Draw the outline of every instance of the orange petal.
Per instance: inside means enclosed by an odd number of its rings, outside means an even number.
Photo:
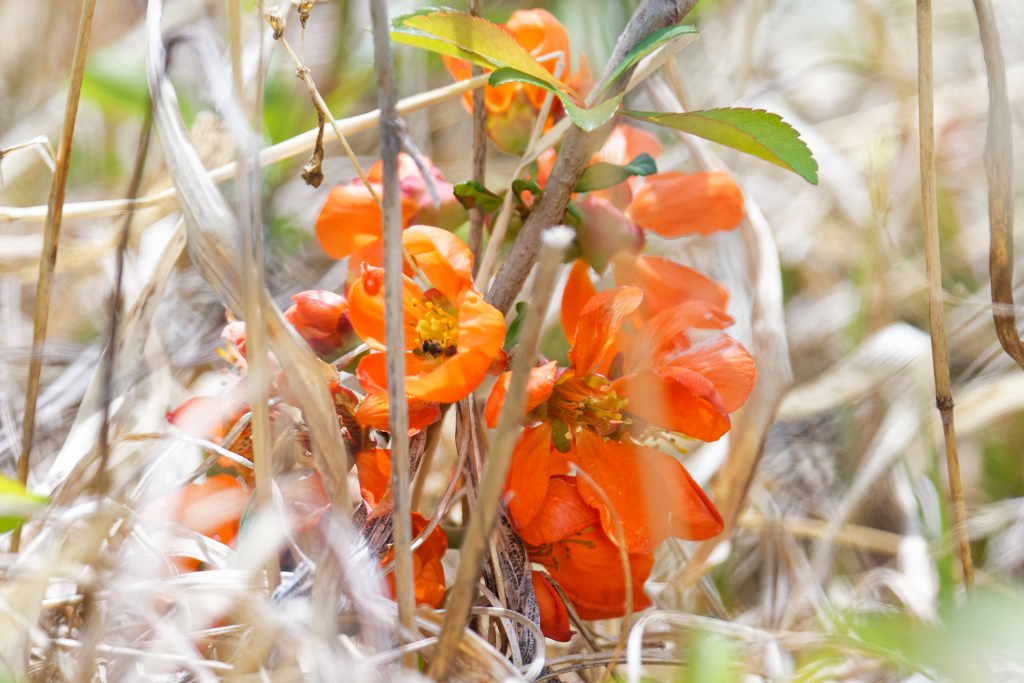
[[[567,340],[575,339],[576,329],[580,314],[587,302],[597,294],[589,275],[589,265],[581,259],[577,259],[571,269],[564,290],[561,305],[561,323]]]
[[[585,430],[578,437],[579,467],[589,478],[577,476],[579,492],[585,500],[600,511],[602,528],[609,540],[616,541],[617,536],[611,508],[615,511],[622,525],[627,550],[632,553],[652,553],[666,538],[675,537],[690,540],[703,540],[717,535],[723,528],[722,520],[716,509],[678,461],[664,453],[627,441],[606,440]],[[601,495],[595,486],[606,494]],[[611,506],[605,502],[606,495]]]
[[[237,534],[241,515],[248,499],[248,492],[235,478],[225,474],[211,476],[202,484],[191,484],[186,488],[182,497],[180,519],[182,525],[198,533],[211,538],[218,537],[223,544],[230,544]]]
[[[527,386],[528,394],[524,415],[549,399],[559,374],[556,361],[552,361],[542,366],[532,368]],[[497,380],[488,399],[485,409],[485,418],[488,428],[496,428],[502,406],[505,400],[512,372],[505,372]]]
[[[540,545],[553,543],[565,539],[578,533],[589,527],[599,523],[600,517],[598,510],[587,503],[578,491],[575,477],[554,476],[549,479],[546,496],[538,512],[529,524],[516,528],[520,536],[529,545]]]
[[[639,286],[644,292],[644,300],[641,309],[646,315],[651,316],[665,309],[693,300],[703,300],[724,310],[728,304],[729,294],[725,287],[690,268],[661,258],[650,256],[637,256],[624,250],[613,258],[615,281],[619,286],[632,285]]]
[[[362,388],[368,393],[387,392],[386,353],[372,353],[362,357],[357,367],[356,374]],[[425,358],[410,352],[405,354],[407,381],[409,375],[425,374],[440,364],[439,360],[431,358]]]
[[[648,421],[669,430],[679,432],[706,442],[716,441],[730,429],[731,424],[725,405],[711,381],[700,374],[682,367],[662,366],[623,377],[613,384],[614,389],[629,400],[626,410]]]
[[[384,345],[385,335],[384,308],[384,269],[364,264],[361,276],[351,287],[349,293],[350,322],[357,335],[365,341],[382,349]],[[422,289],[408,277],[403,276],[404,291],[403,296],[406,349],[411,349],[417,346],[416,326],[425,312]]]
[[[670,362],[670,365],[689,369],[699,373],[711,381],[721,398],[726,411],[730,413],[736,410],[744,404],[753,388],[756,380],[756,371],[754,360],[740,343],[727,335],[723,334],[689,349]]]
[[[542,548],[530,548],[530,559],[545,566],[573,603],[580,617],[586,620],[622,617],[625,613],[626,585],[620,551],[599,528],[590,528],[578,535]],[[642,588],[653,567],[654,553],[642,554],[631,554],[627,556],[632,578],[633,610],[638,611],[650,607],[651,603]]]
[[[383,392],[368,393],[366,397],[361,403],[355,413],[355,420],[360,426],[390,432],[389,419],[389,396]],[[438,404],[417,400],[409,400],[408,405],[409,435],[413,434],[440,419],[440,409]]]
[[[465,352],[460,352],[435,366],[431,366],[420,374],[413,374],[410,368],[410,360],[419,358],[411,354],[407,354],[407,367],[406,392],[411,397],[426,401],[441,403],[452,403],[467,397],[484,380],[488,368],[492,360],[492,355],[480,350],[472,350]]]
[[[318,472],[315,470],[308,476],[300,479],[282,488],[281,492],[291,529],[295,532],[301,531],[315,526],[331,506],[330,502]]]
[[[534,427],[527,427],[523,432],[514,450],[505,489],[510,516],[517,527],[523,527],[530,524],[543,505],[548,490],[550,455],[552,447],[550,422],[546,421]]]
[[[723,329],[733,323],[732,319],[722,310],[703,301],[692,301],[665,310],[655,315],[644,323],[632,341],[625,359],[626,372],[630,373],[666,364],[691,345],[690,332],[691,328],[706,329]]]
[[[389,450],[380,448],[361,451],[355,455],[355,461],[362,497],[371,508],[376,507],[387,491],[390,484],[391,464]]]
[[[641,154],[646,153],[655,159],[662,153],[662,148],[657,138],[652,134],[624,123],[619,123],[613,130],[601,148],[594,156],[592,162],[600,161],[620,165],[627,164]]]
[[[450,232],[429,226],[412,226],[403,232],[403,243],[413,259],[434,287],[452,302],[458,301],[460,294],[473,284],[472,275],[473,259],[472,254],[464,242]]]
[[[634,199],[628,211],[630,218],[643,228],[652,230],[663,236],[671,238],[694,234],[708,235],[718,231],[732,230],[738,226],[743,216],[743,198],[740,189],[728,174],[720,172],[706,172],[691,174],[672,171],[646,177],[643,183],[635,193]]]
[[[640,304],[643,298],[643,291],[636,287],[621,287],[600,292],[589,300],[580,313],[575,335],[573,347],[569,352],[569,359],[576,375],[584,375],[590,373],[613,343],[616,335],[624,321]]]
[[[568,33],[559,21],[547,9],[516,10],[505,25],[525,48],[536,58],[558,51],[562,52],[564,63],[563,78],[568,75],[571,64],[570,43]],[[536,86],[524,86],[523,91],[529,99],[532,106],[539,111],[548,92]],[[553,58],[541,63],[549,72],[554,74],[558,59]]]
[[[560,642],[568,642],[575,633],[571,628],[571,624],[567,609],[561,599],[544,574],[533,570],[532,575],[532,581],[540,615],[540,624],[541,630],[545,637]]]
[[[458,308],[458,322],[459,326],[458,349],[459,353],[470,351],[481,351],[487,354],[489,358],[493,358],[503,346],[506,331],[504,318],[498,310],[484,301],[483,297],[474,287],[463,291],[459,299],[454,301]]]
[[[382,230],[382,221],[380,208],[365,185],[358,184],[335,186],[329,193],[328,198],[317,219],[315,231],[320,245],[331,258],[340,259],[353,253],[356,249],[381,240]]]

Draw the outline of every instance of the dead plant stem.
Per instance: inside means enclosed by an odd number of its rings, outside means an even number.
[[[486,143],[486,123],[485,92],[482,87],[473,91],[472,102],[473,132],[473,143],[472,176],[474,181],[485,186],[487,148]],[[483,237],[484,214],[481,208],[470,209],[470,228],[468,246],[474,258],[473,275],[475,276],[479,270]],[[482,11],[482,0],[468,0],[468,11],[473,16],[480,16]],[[482,67],[473,64],[471,68],[471,76],[476,77],[483,73]]]
[[[973,582],[973,567],[966,525],[966,515],[953,416],[954,403],[952,397],[945,329],[941,279],[941,263],[938,231],[935,150],[932,38],[932,0],[917,0],[918,83],[919,99],[921,192],[929,308],[929,320],[936,391],[936,403],[942,418],[954,529],[963,570],[963,581],[968,588]]]
[[[17,466],[17,475],[20,483],[26,484],[29,472],[42,365],[50,298],[52,293],[58,244],[73,137],[96,0],[83,0],[61,135],[57,153],[56,166],[51,183],[44,232],[44,239],[36,291],[33,333],[33,352],[30,360],[23,422],[22,447]],[[11,552],[18,552],[20,544],[21,527],[13,532],[10,548]]]
[[[374,40],[374,60],[377,82],[377,90],[381,119],[379,128],[383,181],[383,252],[385,275],[385,344],[391,351],[386,355],[388,393],[390,397],[389,426],[391,437],[391,482],[394,502],[393,517],[393,534],[396,563],[395,588],[400,624],[409,631],[416,634],[411,522],[411,505],[408,426],[408,408],[405,398],[405,375],[403,295],[403,259],[402,224],[398,167],[403,127],[396,109],[397,86],[388,30],[388,14],[385,0],[369,0]],[[414,668],[418,657],[411,653],[404,657],[405,666]]]

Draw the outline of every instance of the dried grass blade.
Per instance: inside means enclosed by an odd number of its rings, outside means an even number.
[[[545,233],[541,256],[531,297],[532,304],[529,308],[513,363],[512,374],[506,401],[499,418],[494,449],[491,453],[479,492],[478,501],[464,539],[457,576],[448,604],[437,654],[428,670],[428,675],[438,681],[444,680],[463,633],[490,538],[499,510],[500,501],[527,398],[527,381],[536,356],[544,314],[551,297],[559,265],[573,233],[565,227]]]
[[[83,0],[60,141],[58,147],[55,171],[52,178],[44,228],[43,252],[40,261],[34,310],[33,351],[30,361],[23,422],[22,447],[17,466],[17,479],[23,485],[27,482],[34,436],[35,422],[49,307],[53,286],[59,234],[63,215],[65,193],[74,132],[96,0]],[[21,538],[21,527],[13,532],[10,547],[11,552],[18,552]]]

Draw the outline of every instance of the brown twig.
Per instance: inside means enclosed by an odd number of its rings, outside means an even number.
[[[427,442],[424,453],[413,488],[411,498],[411,510],[417,510],[420,504],[424,487],[432,465],[441,436],[445,420],[452,404],[442,404],[441,409],[441,415],[438,421],[428,427]]]
[[[33,338],[33,352],[30,360],[23,423],[22,448],[18,461],[17,474],[19,483],[27,483],[34,433],[36,412],[50,299],[52,293],[59,235],[75,124],[96,0],[83,0],[82,8],[61,135],[57,153],[56,168],[51,181],[35,300]],[[17,552],[20,545],[21,527],[13,532],[10,548],[11,552]]]
[[[309,69],[302,63],[283,36],[278,39],[297,69],[296,75],[303,81],[309,91],[317,111],[328,119],[346,154],[353,165],[358,175],[376,202],[380,205],[381,201],[372,185],[368,180],[362,168],[333,115],[321,96],[315,84],[310,75]]]
[[[1013,237],[1013,140],[1005,68],[997,24],[990,0],[974,0],[986,66],[989,97],[989,116],[984,159],[989,195],[990,241],[990,276],[994,323],[1001,347],[1024,369],[1024,344],[1018,336],[1015,314],[1013,288],[1014,256]]]
[[[485,186],[487,146],[486,148],[486,122],[485,93],[484,87],[473,90],[472,103],[473,129],[473,180]],[[473,276],[479,271],[483,236],[484,213],[481,208],[470,209],[470,228],[468,246],[474,256]],[[482,11],[482,0],[468,0],[468,11],[471,16],[480,16]],[[483,73],[483,68],[474,64],[471,68],[471,75],[475,77]]]
[[[941,262],[938,232],[935,149],[932,43],[932,0],[917,0],[918,79],[922,207],[929,308],[929,320],[936,391],[936,404],[941,414],[945,444],[954,527],[962,566],[964,584],[970,586],[973,582],[973,567],[966,525],[966,517],[953,415],[954,403],[952,397],[942,298]],[[993,277],[993,297],[997,285]],[[995,315],[998,324],[1000,317],[998,311]],[[1019,343],[1014,326],[1014,339]]]
[[[536,259],[542,230],[560,223],[569,204],[574,189],[596,146],[607,134],[609,129],[607,125],[588,133],[573,125],[561,149],[543,194],[520,230],[512,249],[487,293],[486,300],[504,313],[508,311],[522,287]],[[633,48],[654,31],[677,24],[696,4],[697,0],[643,0],[634,12],[628,25],[620,36],[602,77],[593,92],[597,92],[600,86]],[[602,94],[606,99],[622,92],[632,72],[630,68]],[[588,106],[596,103],[588,100]]]
[[[389,426],[391,437],[391,483],[394,500],[393,532],[396,563],[395,588],[400,624],[411,632],[415,632],[415,613],[411,521],[411,505],[409,471],[408,408],[405,399],[405,374],[403,298],[403,250],[398,158],[401,148],[402,126],[396,109],[397,89],[387,23],[388,19],[386,3],[382,0],[369,0],[374,40],[374,56],[381,121],[379,127],[383,182],[383,244],[385,277],[385,340],[387,348],[387,389],[390,397]],[[406,656],[406,665],[415,667],[416,657],[412,654]]]
[[[471,607],[492,531],[496,522],[501,499],[527,398],[527,383],[538,345],[545,312],[553,291],[555,280],[563,255],[571,240],[572,232],[563,228],[544,233],[540,266],[537,271],[531,298],[532,303],[527,312],[517,352],[513,360],[512,374],[506,400],[499,417],[494,444],[479,491],[477,502],[462,544],[458,572],[448,601],[437,653],[428,670],[428,675],[438,681],[444,680],[459,644]]]
[[[122,298],[124,259],[128,245],[134,211],[129,210],[123,219],[123,226],[116,253],[114,284],[114,293],[109,321],[108,341],[105,353],[106,358],[102,366],[103,379],[102,416],[99,437],[100,467],[96,483],[96,491],[102,496],[108,491],[107,470],[109,455],[109,433],[110,411],[113,395],[116,370],[118,339],[118,331]],[[130,199],[138,195],[149,148],[152,128],[152,112],[147,104],[142,130],[128,193]]]

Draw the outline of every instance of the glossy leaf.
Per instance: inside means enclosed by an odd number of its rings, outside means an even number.
[[[645,176],[655,174],[659,171],[654,160],[648,153],[642,153],[627,165],[620,165],[604,162],[599,162],[592,164],[585,169],[575,189],[576,192],[586,192],[603,189],[615,186],[633,176]]]
[[[502,196],[495,193],[475,181],[469,180],[454,185],[453,192],[460,203],[467,209],[480,208],[485,214],[490,213],[500,207],[503,200]]]
[[[0,533],[5,533],[11,531],[31,516],[46,504],[47,498],[29,492],[17,481],[0,475]]]
[[[497,70],[492,74],[488,82],[493,87],[512,82],[519,82],[539,87],[552,93],[560,99],[566,112],[574,123],[585,131],[591,132],[611,119],[621,102],[622,94],[608,100],[589,109],[581,108],[567,95],[559,89],[545,81],[513,68],[506,67]]]
[[[680,113],[641,112],[624,110],[620,113],[628,117],[653,123],[686,132],[760,158],[797,173],[811,183],[816,185],[818,166],[806,144],[799,137],[799,133],[777,115],[765,111],[740,108],[723,108],[718,109]]]
[[[411,28],[428,34],[455,48],[462,54],[457,54],[451,49],[420,39],[418,45],[492,68],[509,67],[527,74],[555,89],[572,90],[558,80],[541,65],[511,33],[500,26],[484,19],[461,12],[448,10],[413,14],[396,19],[397,36],[393,32],[392,37],[401,40],[411,35],[406,29]]]
[[[656,49],[681,35],[700,33],[697,29],[691,26],[682,25],[669,27],[653,32],[637,45],[622,61],[605,82],[602,92],[613,84],[621,77],[624,72]]]

